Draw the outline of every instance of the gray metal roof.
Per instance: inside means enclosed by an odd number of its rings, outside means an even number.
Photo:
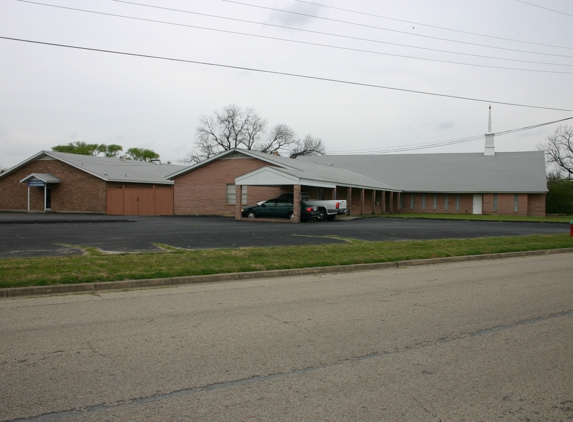
[[[311,157],[300,157],[296,160],[321,164],[331,164],[335,167],[347,169],[384,182],[409,192],[460,193],[478,192],[483,193],[546,193],[546,172],[544,152],[540,151],[530,152],[503,152],[488,157],[480,153],[406,154],[378,155],[330,155]]]
[[[318,182],[328,182],[343,186],[380,189],[378,190],[398,191],[399,189],[381,181],[369,177],[347,169],[325,165],[321,165],[286,157],[272,155],[256,151],[239,149],[234,149],[222,153],[209,159],[178,171],[168,176],[169,178],[173,178],[206,165],[215,160],[224,158],[228,158],[238,154],[248,157],[256,158],[281,168],[281,172],[303,179],[312,180]]]
[[[300,178],[322,181],[333,182],[341,186],[346,186],[370,188],[393,191],[398,191],[400,189],[382,181],[374,179],[358,172],[348,169],[325,165],[319,165],[309,162],[291,158],[271,155],[255,151],[248,151],[250,155],[265,160],[282,167],[284,172]]]
[[[58,160],[108,182],[144,183],[155,184],[166,184],[171,185],[174,181],[166,179],[167,175],[185,167],[180,165],[160,164],[162,165],[147,162],[131,160],[123,160],[116,158],[109,158],[56,152],[52,151],[42,151],[13,167],[0,176],[3,177],[15,170],[35,160],[50,157]]]
[[[20,181],[20,183],[22,183],[31,180],[40,180],[46,183],[61,183],[60,179],[54,176],[49,173],[32,173]]]

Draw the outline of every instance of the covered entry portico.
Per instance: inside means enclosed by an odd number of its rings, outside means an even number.
[[[30,212],[31,210],[31,193],[30,188],[43,188],[43,212],[51,210],[51,185],[58,184],[62,183],[60,179],[48,173],[33,173],[21,180],[20,179],[20,183],[27,183],[28,189],[27,211]]]
[[[316,174],[316,172],[304,171],[297,169],[266,166],[235,178],[236,198],[242,198],[243,186],[254,186],[277,187],[286,192],[292,192],[294,201],[293,205],[294,223],[300,223],[301,192],[308,192],[311,199],[337,200],[347,200],[348,215],[357,214],[357,215],[398,212],[400,192],[378,182],[353,173],[349,174],[348,180],[342,180],[339,169],[328,169],[327,174]],[[241,212],[242,206],[240,200],[235,203],[235,220],[242,220]],[[360,184],[351,182],[366,182],[369,184]],[[360,196],[352,201],[356,194]],[[354,178],[367,179],[358,181]]]

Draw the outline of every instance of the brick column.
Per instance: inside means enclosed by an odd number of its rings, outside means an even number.
[[[394,192],[390,192],[390,202],[389,207],[390,213],[391,215],[394,211]]]
[[[361,209],[361,215],[364,215],[365,211],[365,189],[361,189],[360,193]]]
[[[237,221],[241,220],[242,197],[242,185],[236,185],[236,194],[235,215],[235,220]]]
[[[398,213],[402,210],[400,208],[401,200],[401,192],[398,192],[397,195],[397,211]]]
[[[294,223],[300,223],[300,219],[301,197],[301,185],[294,185],[293,194],[293,207],[294,219],[291,221]]]
[[[349,187],[347,189],[347,216],[350,216],[351,214],[352,202],[352,189],[353,188]]]
[[[372,195],[372,213],[373,215],[376,214],[376,190],[373,190]]]
[[[386,191],[383,190],[381,193],[381,213],[384,214],[386,213]]]
[[[337,199],[337,191],[336,186],[332,191],[332,198],[330,199],[335,200]]]

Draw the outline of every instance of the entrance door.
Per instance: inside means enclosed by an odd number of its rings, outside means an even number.
[[[481,194],[474,194],[473,197],[473,214],[482,214],[482,200],[483,198]]]
[[[46,189],[45,194],[45,210],[51,210],[51,188],[47,186],[44,188]]]

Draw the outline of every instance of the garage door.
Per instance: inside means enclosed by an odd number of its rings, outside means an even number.
[[[146,188],[119,187],[121,188],[107,187],[106,213],[112,215],[148,215],[152,216],[167,215],[173,215],[173,186],[153,186]]]

